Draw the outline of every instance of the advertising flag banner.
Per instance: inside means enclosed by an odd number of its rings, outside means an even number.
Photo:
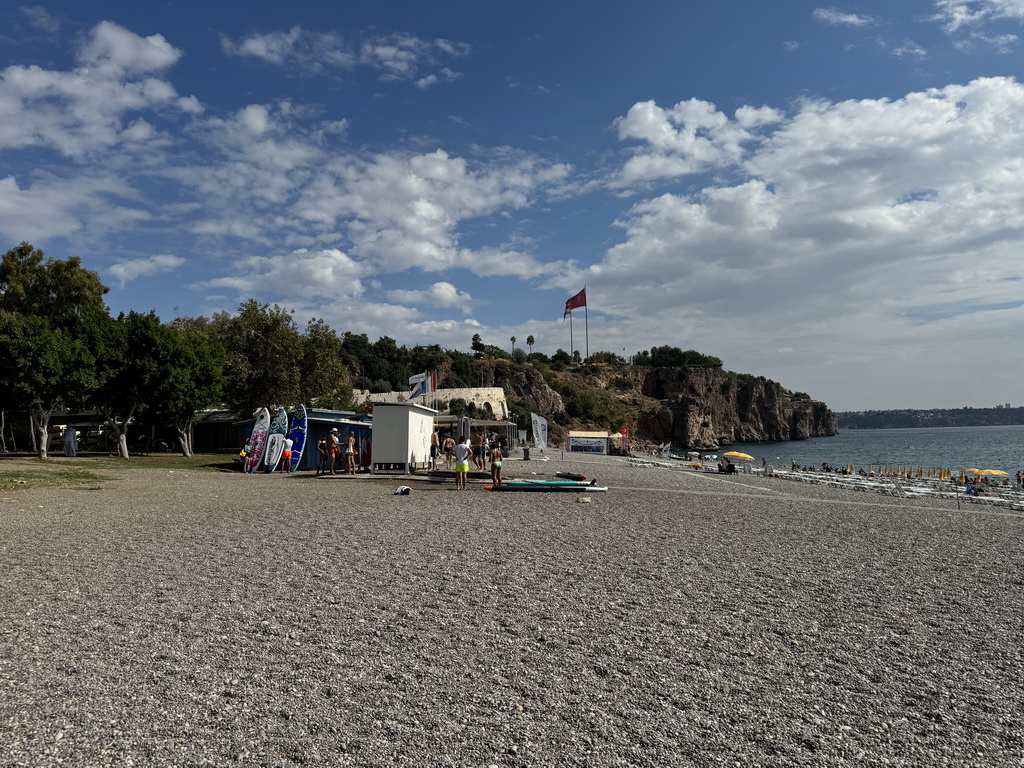
[[[571,310],[586,306],[586,287],[577,294],[566,301],[563,318],[571,313]]]
[[[409,384],[412,388],[410,398],[428,395],[436,391],[436,374],[432,372],[429,373],[426,372],[409,377]]]
[[[547,420],[535,413],[531,413],[531,417],[535,447],[542,450],[547,447],[548,437],[548,424]]]

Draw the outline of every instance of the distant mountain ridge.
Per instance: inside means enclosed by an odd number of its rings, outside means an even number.
[[[1024,425],[1024,407],[1013,407],[1000,406],[989,408],[921,409],[874,410],[851,412],[835,412],[839,430],[904,428],[991,426]]]

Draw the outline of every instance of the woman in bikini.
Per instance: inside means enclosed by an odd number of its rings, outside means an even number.
[[[503,455],[499,443],[495,442],[489,453],[491,465],[491,472],[492,484],[496,486],[502,486],[502,482],[501,471]]]

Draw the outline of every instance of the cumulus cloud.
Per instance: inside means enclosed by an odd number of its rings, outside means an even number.
[[[454,267],[489,270],[494,267],[467,256],[459,244],[459,225],[465,221],[527,206],[535,196],[564,179],[569,172],[568,166],[547,164],[530,155],[513,153],[476,168],[467,160],[439,150],[425,154],[382,154],[366,159],[352,157],[334,162],[305,187],[293,210],[301,219],[329,228],[343,221],[355,257],[372,262],[385,273],[413,268],[437,272]]]
[[[335,31],[315,31],[296,26],[288,30],[254,34],[237,40],[223,35],[221,39],[222,48],[228,55],[258,59],[271,64],[285,66],[309,75],[363,67],[378,71],[380,79],[387,81],[410,81],[423,88],[457,79],[461,74],[447,67],[441,67],[437,72],[422,74],[424,70],[437,67],[442,57],[455,58],[467,55],[471,49],[468,44],[449,41],[444,39],[426,40],[407,33],[368,34],[347,39]]]
[[[401,289],[389,291],[388,295],[391,300],[406,305],[426,304],[437,307],[445,308],[460,307],[464,313],[469,314],[473,300],[470,294],[460,291],[452,284],[448,282],[437,282],[424,289],[414,290]]]
[[[365,290],[361,280],[371,273],[367,266],[356,261],[343,251],[336,249],[323,249],[314,251],[300,249],[290,253],[265,257],[250,257],[237,262],[232,268],[232,274],[194,283],[189,287],[201,291],[214,291],[227,289],[235,292],[240,299],[261,295],[314,298],[328,298],[341,301],[358,299]]]
[[[558,281],[569,289],[585,283],[625,333],[636,332],[653,317],[668,317],[691,338],[712,338],[723,356],[737,355],[772,370],[772,351],[784,346],[821,355],[831,344],[841,345],[848,360],[836,362],[847,376],[884,375],[884,356],[868,364],[862,356],[889,349],[890,339],[912,345],[916,337],[927,349],[955,339],[969,344],[969,332],[987,323],[991,334],[1013,333],[1023,302],[1018,296],[1024,268],[1017,255],[1024,240],[1024,193],[1017,180],[1024,167],[1024,86],[1009,78],[991,78],[909,94],[899,100],[807,101],[744,155],[726,152],[711,155],[721,169],[746,180],[706,184],[698,194],[667,193],[637,203],[619,222],[625,236],[598,264]],[[743,317],[742,333],[721,333],[733,318]],[[824,379],[808,358],[805,365],[810,382]],[[661,147],[673,140],[662,135],[652,142]],[[874,343],[851,345],[851,340],[872,339]]]
[[[118,280],[122,288],[129,282],[140,277],[146,277],[174,271],[186,263],[186,259],[170,254],[160,254],[153,256],[117,262],[107,268],[106,272]]]
[[[747,150],[747,145],[760,139],[756,129],[779,122],[783,114],[771,108],[740,107],[731,119],[710,103],[695,98],[666,109],[651,101],[637,103],[615,123],[621,140],[636,140],[644,143],[626,163],[612,183],[612,187],[627,187],[637,183],[700,173],[711,168],[738,162]]]
[[[63,178],[41,172],[24,188],[13,175],[0,179],[0,233],[10,241],[30,240],[37,243],[49,241],[54,238],[75,236],[79,240],[92,243],[112,232],[134,226],[151,218],[148,212],[124,203],[125,198],[136,197],[137,193],[121,180],[109,174],[84,175],[73,178]]]
[[[0,72],[0,149],[46,147],[77,160],[96,152],[117,148],[122,151],[144,150],[155,136],[155,131],[140,131],[137,114],[146,110],[170,110],[192,115],[202,111],[198,101],[191,97],[180,97],[172,85],[156,75],[174,64],[182,55],[159,34],[144,38],[111,22],[101,22],[87,33],[76,53],[79,67],[71,71],[54,71],[35,66],[10,66]]]

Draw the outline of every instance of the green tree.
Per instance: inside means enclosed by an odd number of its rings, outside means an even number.
[[[154,419],[171,425],[175,428],[182,454],[187,457],[192,455],[192,430],[199,411],[215,402],[219,396],[222,382],[222,351],[203,333],[195,329],[182,331],[178,326],[167,326],[166,363],[151,400]]]
[[[531,355],[533,352],[533,347],[535,343],[535,339],[533,335],[528,335],[527,340],[526,338],[526,343],[529,348]]]
[[[302,364],[301,340],[291,312],[276,305],[260,304],[251,298],[240,306],[238,314],[231,319],[225,340],[226,354],[224,369],[224,397],[228,405],[239,414],[249,416],[261,407],[294,405],[298,402],[300,385],[299,369]]]
[[[27,410],[32,416],[37,455],[46,460],[48,453],[50,416],[58,407],[73,408],[82,405],[96,385],[95,359],[88,345],[81,335],[68,328],[55,328],[44,318],[0,310],[0,396],[5,404],[14,410]]]
[[[44,252],[23,241],[19,246],[10,250],[0,258],[0,309],[45,319],[53,327],[70,327],[93,311],[106,312],[103,296],[110,290],[101,283],[96,272],[82,268],[80,258],[72,257],[65,261],[46,258]]]
[[[321,319],[311,319],[302,338],[302,359],[300,371],[300,390],[299,395],[301,402],[322,407],[336,407],[340,400],[351,401],[351,390],[348,374],[341,357],[342,343],[335,332]],[[343,392],[347,387],[347,395]]]
[[[103,298],[108,291],[95,272],[82,268],[78,257],[63,261],[51,259],[28,243],[23,242],[0,257],[0,312],[6,312],[4,332],[11,347],[3,351],[13,365],[0,372],[0,389],[6,390],[5,407],[20,407],[31,412],[35,428],[36,447],[41,457],[46,459],[50,416],[58,406],[70,407],[84,398],[95,380],[88,340],[91,325],[107,314]]]
[[[175,331],[163,325],[154,313],[143,314],[132,311],[127,314],[121,313],[117,319],[108,318],[99,325],[95,340],[96,366],[99,383],[89,399],[103,415],[107,425],[116,440],[118,453],[123,458],[129,458],[127,433],[130,423],[149,406],[157,402],[159,390],[173,374],[172,363],[176,360]]]
[[[510,338],[511,344],[511,350],[514,355],[515,349],[515,345],[517,340],[517,336],[513,336]]]

